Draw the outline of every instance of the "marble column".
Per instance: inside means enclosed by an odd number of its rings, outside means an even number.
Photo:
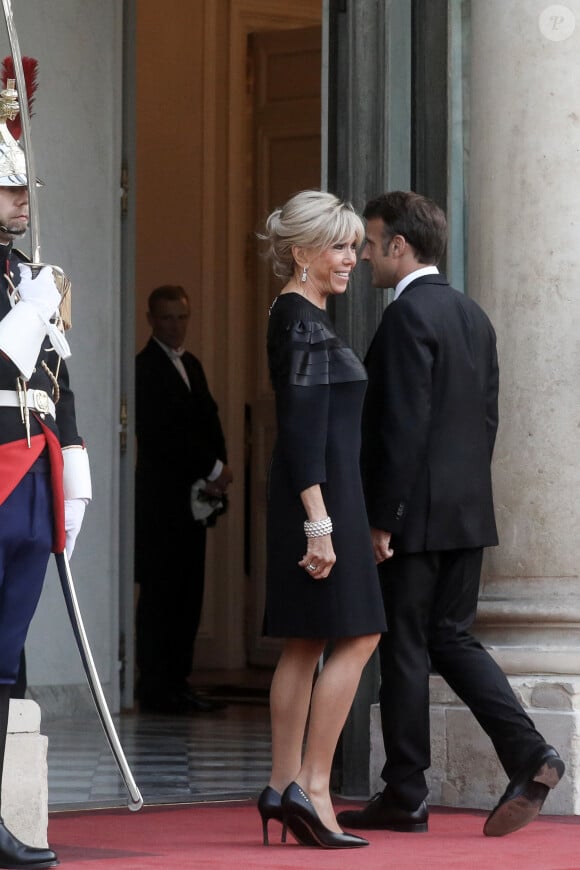
[[[469,197],[468,291],[488,313],[497,330],[500,365],[500,425],[494,460],[494,491],[501,545],[487,553],[476,631],[506,671],[539,728],[567,760],[569,774],[550,799],[549,812],[580,813],[580,577],[580,499],[580,293],[580,217],[577,177],[580,154],[580,105],[578,88],[571,83],[580,81],[580,1],[553,5],[539,0],[480,0],[472,4]]]

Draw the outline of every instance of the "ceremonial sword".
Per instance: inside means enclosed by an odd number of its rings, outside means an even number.
[[[103,691],[91,652],[77,598],[73,579],[66,551],[54,555],[67,609],[93,700],[111,750],[130,797],[128,808],[134,812],[143,807],[143,798],[136,784],[118,737]],[[12,55],[19,98],[29,202],[31,249],[31,267],[38,269],[43,266],[40,255],[39,223],[36,193],[36,174],[31,140],[27,93],[21,54],[11,6],[11,0],[2,0],[4,14]],[[60,278],[60,290],[63,295],[70,290],[70,283],[61,268],[52,266],[55,278]]]

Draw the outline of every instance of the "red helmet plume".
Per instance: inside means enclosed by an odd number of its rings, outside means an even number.
[[[34,102],[34,98],[38,82],[38,61],[34,58],[24,56],[22,62],[28,102],[29,115],[32,116],[32,107]],[[8,79],[15,79],[14,64],[12,56],[8,55],[2,62],[1,77],[3,87],[6,87]],[[9,130],[14,139],[18,141],[22,132],[20,114],[13,119],[6,122]]]

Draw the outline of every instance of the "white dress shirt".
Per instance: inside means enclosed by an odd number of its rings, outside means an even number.
[[[398,298],[408,285],[416,279],[424,275],[439,274],[439,269],[435,266],[432,265],[420,268],[410,273],[398,282],[395,288],[393,300],[394,302]]]
[[[191,389],[190,383],[181,357],[185,351],[185,348],[181,347],[177,349],[174,349],[166,345],[154,336],[153,337],[154,339],[167,355],[176,368],[189,389]]]

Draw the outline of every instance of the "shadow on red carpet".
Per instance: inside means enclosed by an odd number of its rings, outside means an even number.
[[[312,867],[322,870],[396,870],[560,870],[580,870],[580,817],[543,816],[526,829],[504,838],[492,839],[481,835],[485,812],[432,808],[429,833],[412,835],[378,831],[368,833],[369,847],[353,850],[316,850],[298,846],[289,834],[288,844],[280,844],[280,825],[270,821],[270,848],[261,845],[261,823],[254,805],[246,801],[166,807],[147,807],[135,814],[123,809],[51,814],[49,822],[49,840],[59,857],[62,869],[101,868],[105,870],[186,870],[198,868],[221,868],[229,870],[301,870]]]

